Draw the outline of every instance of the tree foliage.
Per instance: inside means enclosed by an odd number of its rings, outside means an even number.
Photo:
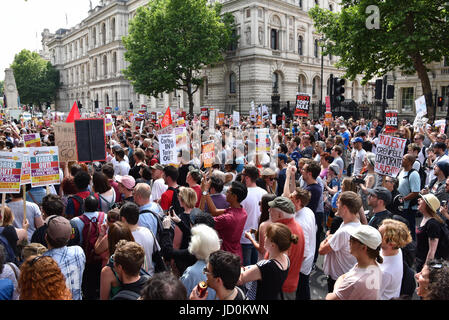
[[[59,84],[59,71],[53,67],[49,61],[47,61],[34,52],[24,49],[20,53],[16,54],[11,67],[13,71],[21,103],[28,104],[32,104],[40,106],[44,103],[54,101]]]
[[[363,74],[363,84],[374,77],[384,76],[388,71],[399,70],[406,74],[417,74],[421,82],[428,108],[428,115],[432,120],[434,116],[432,98],[432,94],[427,65],[436,61],[441,61],[443,57],[449,53],[448,21],[449,15],[449,5],[446,1],[438,0],[342,0],[342,11],[337,13],[315,7],[309,13],[318,32],[324,34],[327,41],[323,54],[332,54],[341,57],[336,66],[346,69],[346,77],[352,80],[359,74]],[[377,12],[370,11],[375,5],[374,9],[378,9],[379,28],[372,27]]]
[[[198,72],[205,66],[221,62],[224,58],[223,53],[230,41],[233,24],[233,20],[230,15],[220,15],[221,5],[208,5],[206,0],[153,0],[146,6],[139,8],[135,17],[130,23],[129,34],[123,40],[126,49],[125,58],[130,64],[124,73],[131,82],[137,92],[150,96],[156,96],[161,93],[170,92],[176,89],[185,91],[189,99],[189,112],[193,114],[193,95],[203,83],[203,79]]]

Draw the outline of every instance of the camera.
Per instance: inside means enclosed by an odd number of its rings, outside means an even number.
[[[444,201],[441,201],[441,207],[445,207],[447,205],[447,201],[446,200],[442,200]]]
[[[362,178],[354,177],[352,181],[353,183],[358,185],[361,184],[365,184],[365,182]]]

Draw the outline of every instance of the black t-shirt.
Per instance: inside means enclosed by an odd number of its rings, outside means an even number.
[[[427,221],[425,225],[421,227],[417,227],[416,233],[417,243],[416,253],[416,257],[424,261],[426,260],[427,255],[429,248],[429,239],[437,239],[441,240],[442,234],[442,224],[435,219],[433,217]],[[448,253],[446,248],[442,247],[442,241],[439,241],[435,255],[435,258],[442,258],[446,257]]]
[[[280,263],[276,260],[273,259],[269,260],[263,260],[259,261],[256,265],[259,269],[261,273],[262,279],[257,281],[257,285],[256,300],[279,300],[282,291],[282,287],[287,277],[289,269],[289,265],[286,270],[282,270]]]
[[[322,189],[320,185],[316,183],[315,184],[311,184],[306,186],[305,189],[306,190],[310,191],[311,195],[311,197],[308,205],[306,206],[309,208],[315,213],[317,210],[321,196],[322,192]]]
[[[36,229],[31,238],[31,243],[39,243],[46,247],[48,247],[45,237],[48,226],[45,223],[44,225],[37,229]],[[75,224],[71,219],[70,222],[72,229],[72,233],[71,238],[68,243],[67,246],[80,245],[80,236],[79,231]]]
[[[8,241],[8,242],[15,254],[15,255],[20,257],[20,253],[17,247],[18,237],[17,233],[14,227],[15,226],[10,225],[4,227],[2,234]]]
[[[133,283],[127,284],[122,284],[121,290],[114,296],[113,300],[127,300],[125,299],[119,298],[121,297],[116,295],[122,291],[127,290],[132,291],[140,295],[149,277],[141,276],[139,280]]]
[[[378,229],[378,228],[384,219],[388,219],[392,217],[393,216],[391,212],[387,210],[383,210],[385,211],[379,212],[374,214],[371,219],[370,219],[368,224],[376,229]]]

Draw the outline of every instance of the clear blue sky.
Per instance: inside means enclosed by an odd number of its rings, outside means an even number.
[[[69,28],[73,27],[87,17],[90,5],[90,0],[1,0],[1,7],[0,28],[1,32],[0,59],[0,80],[4,80],[4,70],[9,67],[13,60],[15,55],[23,49],[27,49],[33,51],[38,51],[42,49],[41,40],[41,33],[46,27],[52,33],[61,28]],[[99,3],[99,0],[91,0],[94,7]]]

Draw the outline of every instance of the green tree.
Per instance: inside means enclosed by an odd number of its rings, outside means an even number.
[[[189,100],[189,113],[193,115],[193,96],[204,82],[199,71],[205,66],[215,64],[223,61],[224,57],[223,53],[232,39],[233,19],[232,15],[227,14],[220,16],[221,6],[217,4],[212,6],[207,4],[207,0],[153,0],[146,6],[139,8],[135,17],[130,23],[129,34],[123,40],[126,49],[125,58],[130,64],[124,73],[131,82],[137,92],[150,96],[156,96],[161,93],[182,90],[186,92]]]
[[[418,74],[426,100],[429,120],[434,120],[435,116],[434,112],[431,86],[428,74],[428,64],[440,60],[449,53],[448,21],[449,5],[446,1],[440,0],[427,1],[423,0],[342,0],[342,11],[337,13],[316,7],[310,10],[309,14],[313,18],[315,27],[319,33],[323,34],[327,41],[323,54],[332,54],[341,57],[336,66],[346,68],[346,76],[352,81],[359,73],[364,75],[363,84],[374,77],[384,76],[388,71],[399,70],[406,74]]]
[[[49,61],[47,61],[34,52],[24,49],[20,53],[16,54],[11,67],[13,71],[21,103],[26,104],[32,104],[41,107],[44,103],[49,102],[51,103],[55,100],[56,92],[59,86],[59,71],[53,67]]]

